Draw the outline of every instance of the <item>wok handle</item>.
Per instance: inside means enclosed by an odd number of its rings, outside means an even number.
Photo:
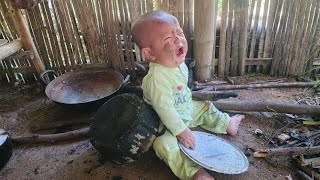
[[[123,82],[122,87],[126,86],[129,82],[130,80],[130,75],[127,75]]]
[[[42,81],[43,82],[47,85],[50,83],[50,78],[49,80],[48,78],[49,82],[45,79],[47,78],[44,78],[44,75],[48,73],[51,73],[58,77],[58,74],[53,70],[46,70],[42,72],[39,76],[39,77]]]

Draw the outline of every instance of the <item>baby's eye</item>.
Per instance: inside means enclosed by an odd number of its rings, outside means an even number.
[[[168,37],[167,38],[166,36],[165,41],[168,40],[169,40],[173,37],[170,36]]]

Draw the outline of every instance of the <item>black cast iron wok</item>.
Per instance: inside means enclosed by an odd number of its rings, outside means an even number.
[[[84,68],[82,69],[68,72],[59,76],[52,70],[47,70],[40,74],[40,79],[47,84],[45,91],[46,95],[53,101],[60,104],[68,106],[75,109],[98,109],[102,104],[115,95],[116,92],[122,87],[128,83],[130,76],[128,75],[124,81],[123,74],[113,70],[108,70],[104,68]],[[56,78],[50,82],[46,81],[44,77],[46,73],[51,73],[55,74]]]

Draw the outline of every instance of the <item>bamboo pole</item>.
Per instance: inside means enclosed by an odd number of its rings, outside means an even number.
[[[239,1],[235,1],[234,16],[234,24],[232,40],[231,60],[230,73],[233,76],[237,75],[238,66],[239,62],[239,41],[240,31],[239,33],[240,27],[240,15],[241,17],[240,8],[241,2]]]
[[[308,56],[310,59],[307,65],[306,69],[307,75],[309,75],[310,76],[312,72],[311,69],[312,71],[313,64],[315,60],[314,58],[318,57],[317,56],[316,51],[319,46],[318,45],[320,42],[320,25],[319,21],[320,17],[319,11],[320,7],[320,2],[317,3],[316,12],[317,14],[314,16],[318,18],[314,21],[318,24],[314,27],[315,29],[311,31],[315,33],[309,37],[313,38],[312,43],[310,49],[310,55]],[[319,69],[317,70],[315,70],[315,74],[319,74]]]
[[[256,9],[255,13],[253,26],[252,33],[250,33],[251,35],[251,40],[250,47],[247,48],[251,48],[249,50],[249,58],[253,58],[254,56],[255,47],[256,43],[256,35],[258,24],[260,12],[261,4],[261,0],[257,0],[256,3]],[[248,66],[248,73],[251,73],[253,68],[252,66]],[[251,27],[249,27],[250,29],[251,31]]]
[[[292,104],[274,103],[270,102],[248,101],[231,101],[227,100],[229,101],[215,101],[214,104],[219,110],[223,110],[244,111],[248,111],[269,112],[281,113],[298,114],[302,114],[314,116],[320,116],[320,106],[316,105],[308,105]]]
[[[305,58],[308,44],[307,46],[308,37],[309,37],[311,33],[310,32],[312,28],[309,26],[312,26],[312,18],[314,13],[315,12],[311,9],[316,6],[311,4],[314,4],[313,1],[314,0],[308,0],[307,6],[305,14],[305,18],[303,28],[301,43],[301,47],[299,53],[298,59],[299,59],[297,66],[296,72],[298,76],[302,76],[303,75],[304,65],[306,57]]]
[[[249,0],[242,0],[241,9],[240,13],[241,11],[240,28],[240,32],[243,32],[243,34],[240,34],[239,41],[239,62],[238,69],[239,75],[243,75],[245,72],[245,66],[247,45],[247,36],[248,30],[247,32],[248,18],[248,14]]]
[[[294,49],[292,53],[293,53],[292,61],[290,65],[289,75],[296,75],[296,70],[299,59],[298,60],[299,53],[298,53],[300,48],[301,48],[299,44],[302,36],[303,26],[304,18],[306,7],[307,2],[302,0],[300,4],[299,15],[298,14],[299,20],[296,22],[298,23],[297,26],[298,28],[295,36]]]
[[[17,31],[18,32],[22,42],[24,49],[27,50],[31,51],[34,54],[33,65],[36,70],[37,73],[40,74],[45,70],[45,67],[42,62],[39,55],[31,36],[31,35],[20,9],[13,8]]]
[[[281,60],[279,66],[278,73],[277,73],[280,77],[284,77],[286,73],[286,68],[287,68],[286,64],[288,63],[288,59],[287,59],[290,46],[290,43],[289,45],[291,35],[294,30],[293,25],[295,17],[295,8],[296,4],[294,4],[298,1],[289,1],[288,8],[288,13],[289,13],[286,24],[287,24],[285,28],[285,33],[282,39],[283,43],[282,48],[282,53]]]
[[[292,21],[292,23],[289,23],[288,27],[289,31],[291,28],[291,32],[290,34],[287,38],[289,39],[286,49],[286,53],[287,53],[286,57],[283,57],[287,59],[286,63],[284,68],[285,72],[284,76],[288,76],[288,75],[290,71],[290,65],[292,61],[293,50],[295,45],[294,46],[295,37],[297,30],[300,27],[297,27],[298,14],[300,1],[295,1],[293,5],[293,9],[292,14],[294,15],[290,17],[290,21]]]
[[[13,54],[19,51],[23,46],[23,45],[20,39],[16,39],[18,40],[15,40],[0,46],[0,61]]]
[[[266,47],[264,47],[266,32],[267,15],[268,11],[269,4],[269,0],[265,0],[264,5],[263,16],[262,18],[261,33],[259,41],[259,45],[258,58],[262,58],[263,56],[264,48]],[[256,70],[257,73],[260,73],[261,71],[261,66],[259,65],[257,65]],[[265,68],[266,67],[263,67],[263,71]],[[264,70],[263,73],[266,73]]]
[[[276,9],[278,2],[278,1],[271,0],[270,3],[270,9],[268,19],[266,33],[265,43],[264,48],[265,46],[263,56],[264,58],[268,58],[272,57],[271,54],[272,44],[273,42],[271,41],[272,31],[274,25],[273,24],[275,19]]]
[[[256,33],[257,31],[259,18],[261,5],[261,0],[257,0],[255,15],[254,19],[254,23],[252,33],[251,41],[250,52],[249,57],[252,58],[254,57],[254,54],[256,42]],[[249,69],[248,71],[250,72]]]
[[[307,69],[307,67],[313,64],[314,58],[312,55],[310,56],[311,47],[313,42],[313,39],[315,35],[316,27],[318,23],[318,21],[319,5],[318,7],[319,1],[317,4],[316,0],[313,0],[312,3],[312,10],[310,14],[309,21],[309,26],[307,34],[308,34],[307,39],[306,37],[305,43],[304,45],[305,49],[303,52],[302,56],[304,60],[301,64],[301,70],[300,75],[304,75]]]
[[[289,10],[286,10],[282,15],[279,25],[279,29],[276,35],[275,44],[276,42],[274,49],[275,49],[274,56],[271,66],[270,74],[272,75],[279,76],[279,68],[282,58],[284,42],[284,36],[286,28],[286,23],[288,15]],[[285,1],[283,5],[283,7],[287,7],[288,6],[290,2],[289,1]],[[281,71],[283,70],[281,69],[280,69]]]
[[[256,84],[252,84],[234,85],[224,85],[212,86],[211,85],[212,90],[224,90],[239,89],[264,88],[285,88],[289,87],[291,88],[308,87],[312,87],[320,84],[316,81],[312,82],[296,82],[278,83],[274,83]],[[206,87],[210,87],[211,86],[206,86]]]
[[[234,0],[229,0],[228,17],[227,27],[226,42],[225,62],[225,76],[228,76],[230,73],[231,55],[230,57],[231,51],[231,44],[233,29],[233,25],[234,9]]]
[[[211,78],[211,68],[212,60],[211,62],[212,55],[212,51],[215,40],[214,33],[211,32],[215,29],[214,18],[216,13],[215,10],[215,1],[209,0],[204,0],[202,1],[195,1],[194,10],[195,11],[194,18],[195,27],[194,28],[194,56],[197,62],[196,63],[195,79],[199,81],[203,81],[207,80]]]
[[[222,6],[221,23],[220,34],[219,51],[218,68],[218,76],[220,77],[224,77],[225,73],[225,54],[226,46],[225,48],[226,42],[226,25],[228,14],[228,4],[229,0],[225,0],[223,1],[222,2]]]

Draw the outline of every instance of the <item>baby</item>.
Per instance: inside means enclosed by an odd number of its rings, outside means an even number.
[[[148,74],[144,78],[142,84],[144,100],[153,107],[158,114],[161,120],[161,125],[160,130],[166,127],[167,129],[164,134],[156,138],[153,147],[158,157],[164,161],[171,169],[175,175],[181,179],[214,179],[209,173],[186,157],[180,150],[178,143],[179,140],[185,147],[195,149],[195,139],[189,127],[194,127],[199,126],[211,132],[229,134],[233,136],[237,134],[239,124],[244,117],[243,115],[237,115],[230,117],[228,114],[220,112],[211,102],[192,101],[192,95],[190,90],[187,86],[188,78],[188,70],[184,62],[188,47],[186,39],[177,19],[170,14],[164,11],[151,11],[138,18],[133,24],[131,29],[133,39],[146,59],[150,61]]]

